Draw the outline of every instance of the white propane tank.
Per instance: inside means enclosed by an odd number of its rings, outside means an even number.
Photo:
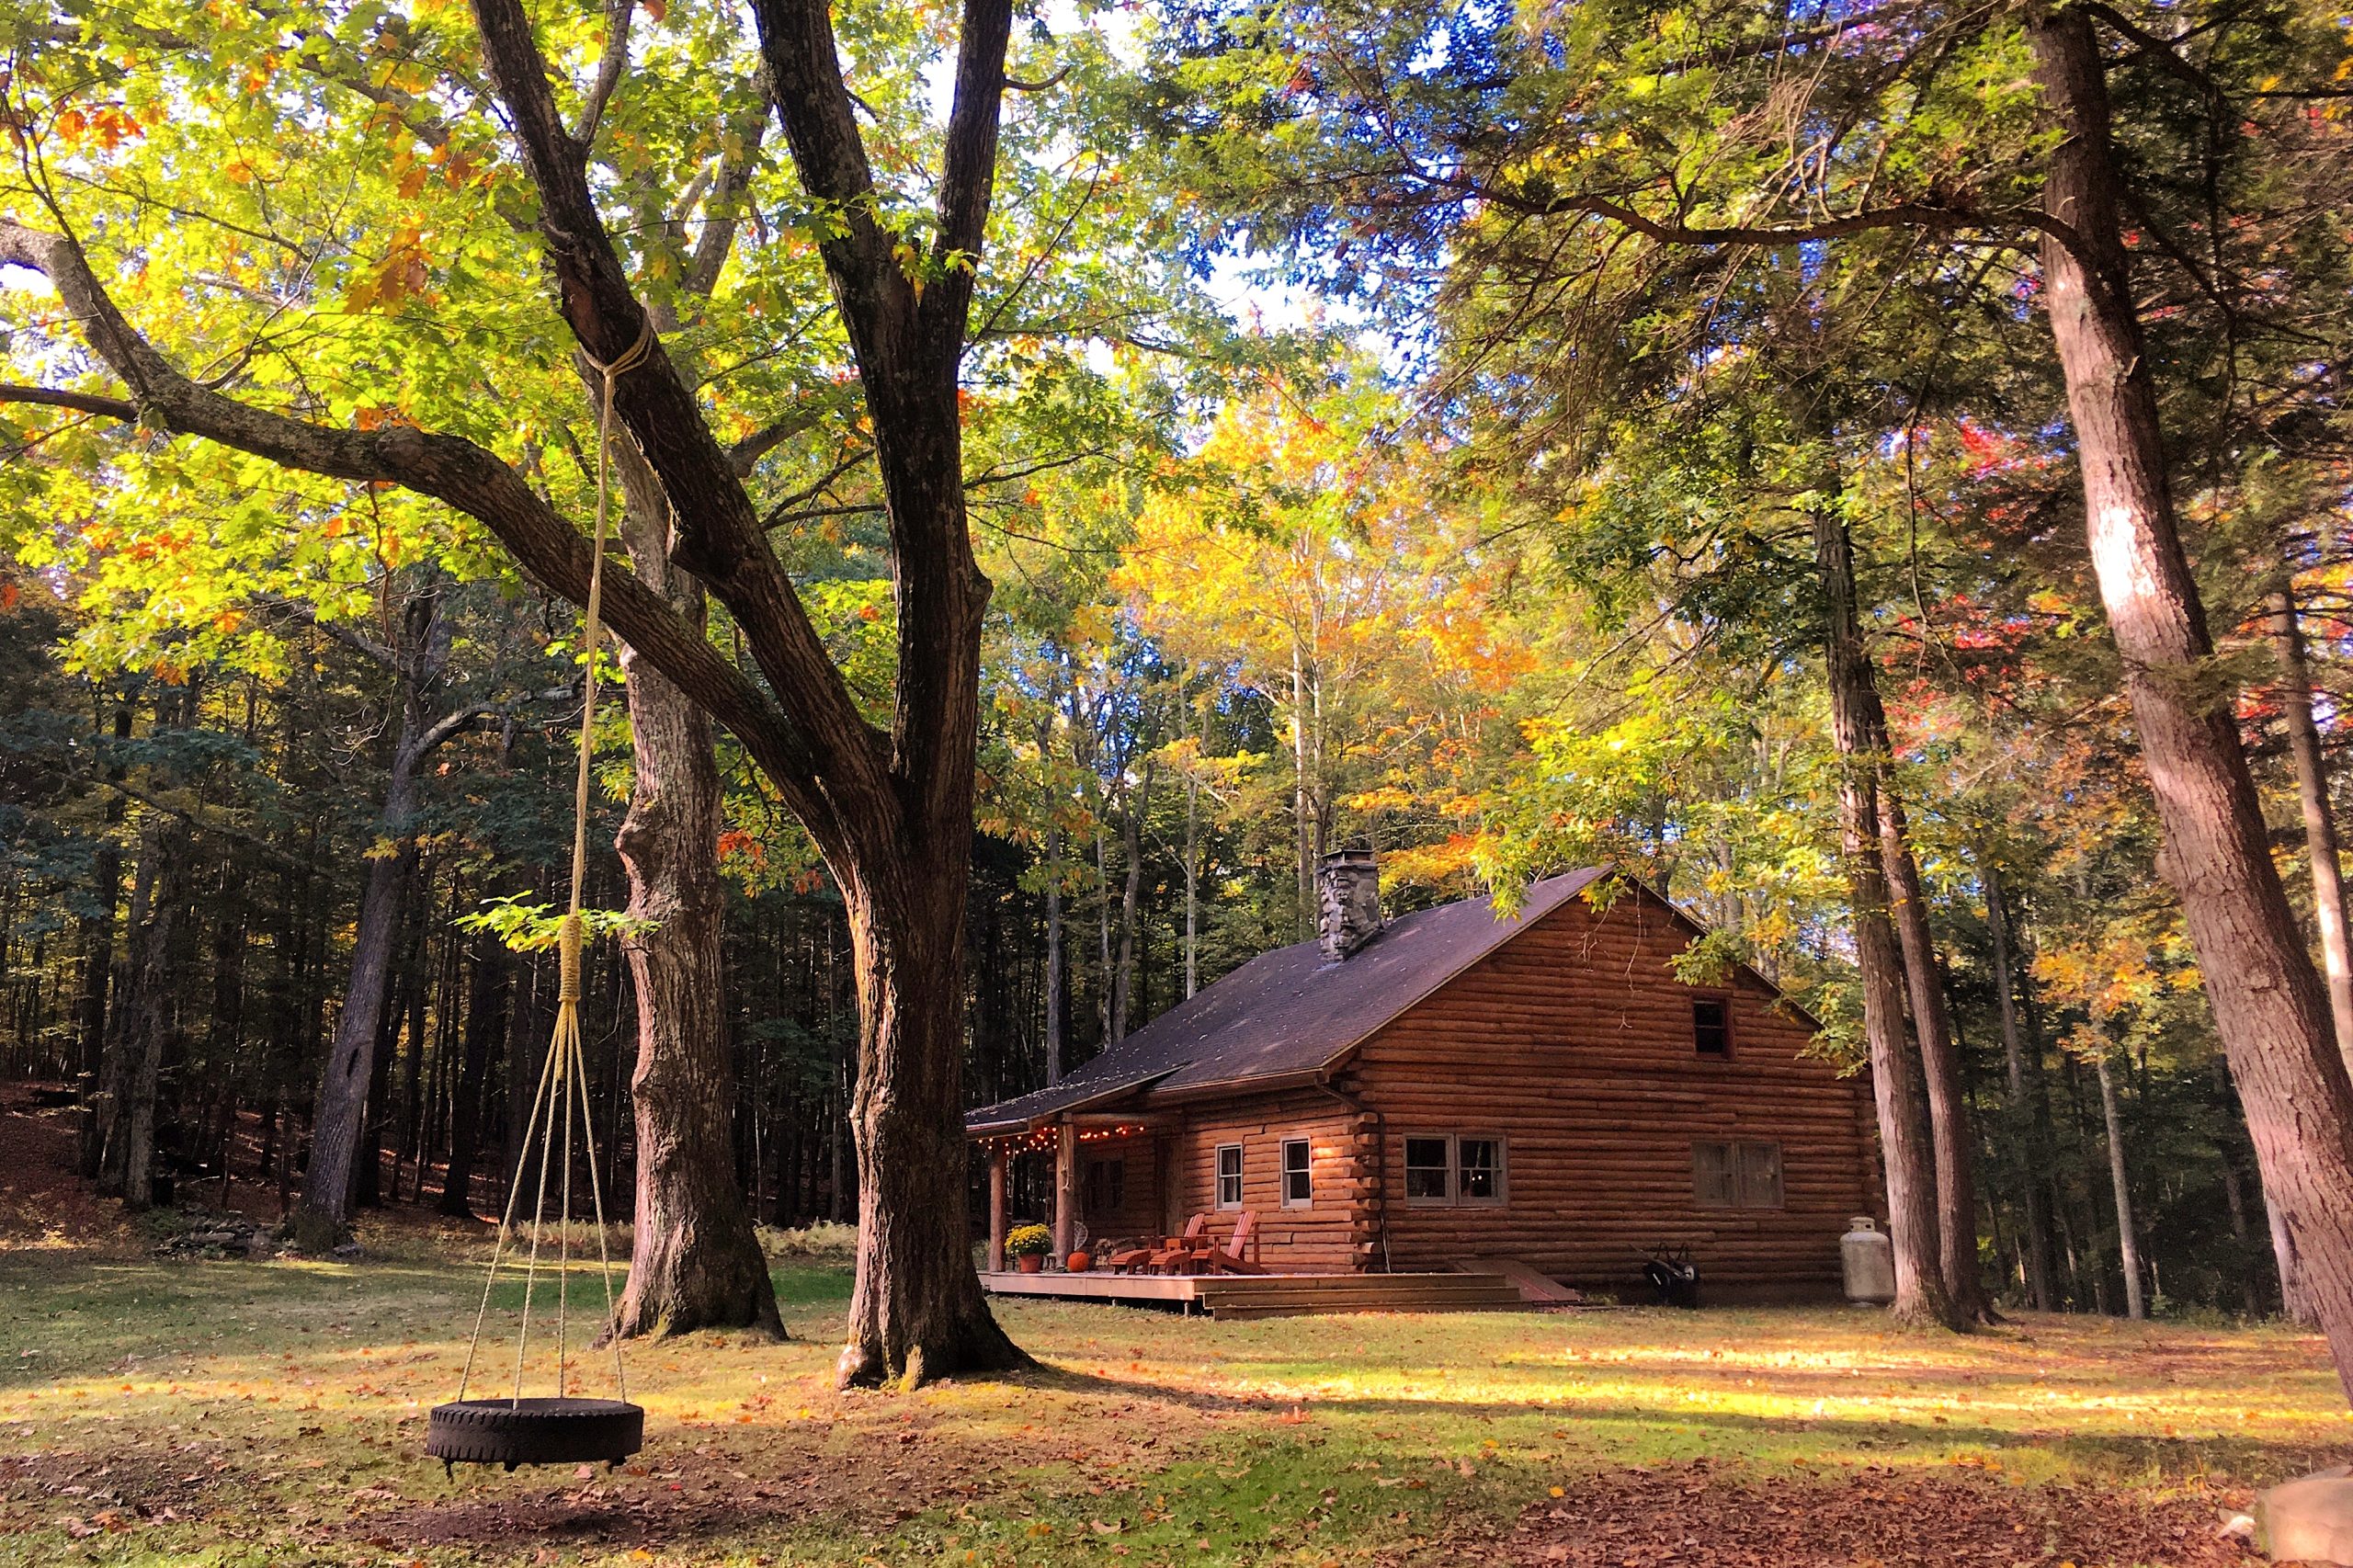
[[[1851,1217],[1849,1231],[1840,1239],[1846,1298],[1852,1303],[1885,1306],[1893,1301],[1896,1292],[1892,1241],[1886,1234],[1877,1230],[1873,1217],[1861,1215]]]

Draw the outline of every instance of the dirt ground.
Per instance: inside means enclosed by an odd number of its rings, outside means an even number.
[[[2202,1486],[2161,1498],[2101,1487],[2054,1484],[2025,1489],[1988,1479],[1927,1477],[1879,1466],[1821,1480],[1732,1480],[1700,1460],[1689,1465],[1621,1471],[1563,1488],[1563,1496],[1529,1506],[1507,1528],[1470,1528],[1411,1560],[1420,1563],[1507,1563],[1533,1568],[1654,1568],[1702,1563],[1723,1568],[2008,1568],[2017,1564],[2073,1562],[2083,1568],[2147,1564],[2193,1568],[2255,1562],[2235,1541],[2220,1538],[2216,1526],[2229,1512],[2223,1494]]]

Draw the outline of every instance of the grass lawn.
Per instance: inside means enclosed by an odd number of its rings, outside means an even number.
[[[410,1238],[357,1265],[165,1261],[56,1247],[0,1253],[0,1561],[21,1562],[1266,1563],[1518,1562],[1535,1563],[2223,1562],[2212,1524],[2256,1486],[2353,1455],[2353,1426],[2316,1338],[2276,1329],[2038,1319],[1966,1338],[1892,1333],[1866,1312],[1801,1311],[1344,1317],[1224,1324],[1110,1307],[1012,1302],[999,1311],[1045,1368],[1015,1380],[946,1383],[910,1396],[833,1392],[827,1381],[847,1278],[826,1267],[779,1269],[792,1344],[709,1334],[631,1350],[630,1392],[650,1411],[647,1450],[623,1472],[443,1471],[418,1456],[426,1407],[452,1392],[480,1279],[471,1249]]]

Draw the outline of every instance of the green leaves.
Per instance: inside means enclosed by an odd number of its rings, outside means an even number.
[[[476,912],[456,917],[454,924],[460,929],[494,935],[508,949],[518,952],[551,951],[558,946],[566,916],[551,903],[524,902],[530,894],[518,894],[485,899]],[[582,909],[580,915],[586,935],[592,938],[619,937],[626,941],[657,930],[659,922],[630,916],[624,910]]]

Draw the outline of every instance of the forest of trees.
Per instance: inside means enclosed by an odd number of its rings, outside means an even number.
[[[0,95],[15,152],[0,180],[0,1072],[82,1107],[84,1175],[125,1203],[271,1201],[322,1245],[376,1204],[496,1215],[555,1009],[545,912],[563,903],[605,366],[616,539],[604,591],[628,700],[598,709],[587,905],[631,914],[591,947],[582,1008],[607,1191],[638,1193],[631,1331],[775,1318],[747,1225],[866,1221],[850,1376],[1002,1360],[961,1261],[970,1167],[951,1110],[1045,1084],[1256,953],[1309,935],[1317,857],[1372,845],[1392,911],[1608,860],[1705,921],[1688,973],[1749,962],[1824,1023],[1820,1050],[1873,1075],[1907,1315],[1960,1324],[2001,1308],[2302,1316],[2352,1354],[2353,965],[2336,841],[2353,645],[2349,46],[2317,6],[1458,6],[835,7],[812,0],[582,6],[225,3],[121,17],[19,11]],[[678,1211],[707,1220],[691,1256],[660,1253]]]

